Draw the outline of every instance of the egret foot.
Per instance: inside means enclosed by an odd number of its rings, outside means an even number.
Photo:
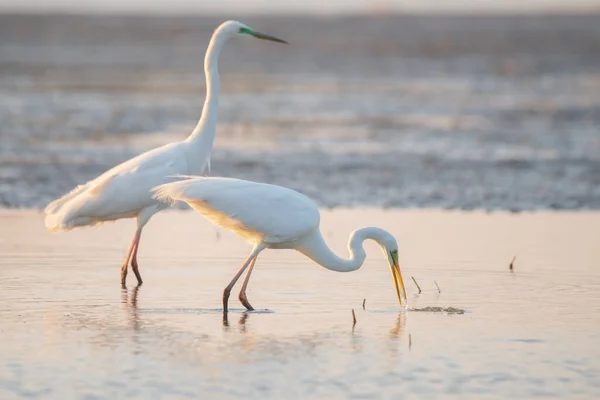
[[[143,282],[143,281],[139,272],[137,260],[137,255],[139,246],[139,242],[141,237],[141,230],[137,230],[135,235],[134,238],[134,244],[135,244],[131,257],[131,266],[134,273],[136,277],[138,282],[138,286],[140,286]]]
[[[254,309],[249,302],[246,295],[246,291],[250,277],[257,259],[258,255],[257,256],[253,258],[249,267],[247,274],[238,297],[240,301],[245,307],[248,311],[253,311]]]
[[[228,287],[226,287],[223,292],[223,298],[222,296],[223,306],[223,313],[226,315],[228,312],[228,300],[230,295],[231,289]]]
[[[131,259],[132,261],[132,267],[138,279],[139,284],[141,280],[137,266],[137,262],[136,258],[137,254],[137,246],[139,242],[141,230],[140,231],[139,227],[134,236],[121,269],[121,285],[124,289],[126,286],[126,278],[128,271],[128,265]]]
[[[256,247],[249,256],[242,267],[239,270],[229,284],[224,290],[223,295],[223,306],[224,314],[228,313],[228,300],[232,289],[237,281],[251,263],[253,268],[253,266],[257,256],[265,247],[264,244]],[[242,289],[241,293],[244,293],[245,298],[245,291],[251,270],[251,268],[245,281]],[[246,299],[247,309],[249,305]]]
[[[122,288],[126,288],[126,279],[128,266],[129,265],[125,264],[122,266],[121,273],[121,284]]]
[[[254,309],[250,303],[249,302],[246,296],[245,291],[244,292],[240,292],[239,297],[238,297],[240,301],[248,311],[253,311]]]
[[[143,281],[139,272],[137,261],[134,259],[132,262],[132,269],[136,277],[138,282],[138,286],[141,286],[143,283]]]

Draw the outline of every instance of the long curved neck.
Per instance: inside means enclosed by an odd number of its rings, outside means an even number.
[[[226,41],[227,37],[216,30],[212,37],[206,52],[204,64],[204,69],[206,80],[206,96],[201,116],[196,126],[188,138],[187,141],[199,141],[212,147],[212,143],[214,139],[218,117],[219,95],[220,87],[218,67],[218,60],[221,49]]]
[[[328,247],[318,229],[312,234],[304,239],[302,243],[297,248],[298,251],[310,258],[317,263],[327,269],[340,272],[350,272],[359,269],[363,264],[366,258],[366,253],[363,248],[363,241],[370,239],[380,242],[380,239],[386,232],[379,228],[369,227],[353,231],[348,242],[348,247],[350,256],[347,260],[338,256]]]

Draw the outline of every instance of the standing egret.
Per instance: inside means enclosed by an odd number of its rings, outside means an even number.
[[[66,195],[50,203],[45,209],[45,225],[49,231],[68,230],[80,226],[95,225],[103,222],[135,217],[137,221],[137,228],[121,270],[121,284],[125,285],[129,261],[139,283],[143,283],[138,269],[137,256],[142,229],[152,216],[167,206],[153,199],[150,190],[153,186],[172,181],[169,177],[175,174],[202,174],[207,166],[210,170],[210,156],[213,144],[218,116],[219,81],[218,66],[219,53],[228,39],[234,36],[250,36],[277,42],[286,43],[282,40],[256,31],[238,21],[226,21],[214,31],[206,53],[204,63],[207,91],[202,114],[195,128],[186,140],[173,143],[151,150],[114,167],[93,180],[78,186]]]
[[[353,231],[348,242],[350,258],[344,259],[339,257],[329,249],[323,238],[319,229],[320,213],[314,202],[304,195],[293,190],[279,186],[229,178],[185,177],[186,179],[161,185],[153,189],[155,198],[168,204],[177,201],[184,201],[213,223],[228,229],[252,243],[254,247],[243,265],[223,292],[223,302],[224,314],[228,309],[228,300],[231,290],[244,271],[249,267],[239,295],[239,300],[249,310],[253,310],[246,296],[246,289],[256,260],[260,252],[266,248],[277,249],[295,249],[327,269],[342,272],[355,271],[361,267],[366,257],[362,244],[365,240],[370,239],[378,243],[388,261],[392,274],[397,295],[401,306],[406,302],[406,294],[398,262],[398,246],[394,237],[387,231],[374,227],[367,227]]]

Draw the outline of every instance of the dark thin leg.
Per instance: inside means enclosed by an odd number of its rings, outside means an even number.
[[[139,246],[139,244],[141,236],[141,229],[137,234],[137,239],[136,243],[131,259],[131,263],[132,269],[136,277],[138,282],[138,286],[142,285],[143,283],[141,276],[139,272],[137,260],[137,254]]]
[[[230,294],[231,290],[240,277],[252,261],[257,255],[257,251],[253,251],[251,255],[247,259],[243,265],[223,292],[223,304],[224,314],[228,313],[228,301]]]
[[[124,288],[126,284],[126,280],[128,265],[130,260],[137,242],[138,240],[139,231],[136,231],[130,246],[127,253],[126,257],[122,266],[121,273],[121,284]]]
[[[250,311],[255,310],[249,302],[246,295],[246,289],[252,272],[256,261],[258,256],[256,256],[252,261],[250,265],[245,279],[238,298],[239,298],[240,302],[244,305],[246,309]]]

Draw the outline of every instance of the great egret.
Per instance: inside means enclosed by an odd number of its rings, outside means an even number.
[[[155,198],[168,204],[177,201],[184,201],[213,223],[228,229],[249,241],[254,247],[243,265],[223,292],[223,302],[224,314],[228,309],[228,300],[231,290],[244,271],[249,268],[239,295],[239,300],[249,310],[253,310],[246,296],[246,290],[250,276],[259,253],[266,248],[277,249],[295,249],[327,269],[342,272],[354,271],[361,267],[366,257],[362,244],[365,240],[370,239],[378,243],[388,261],[394,281],[396,291],[401,307],[406,300],[406,294],[398,262],[398,247],[395,238],[387,231],[374,227],[368,227],[352,231],[348,244],[350,259],[340,258],[328,248],[319,230],[320,214],[314,202],[303,194],[280,186],[228,178],[190,177],[181,177],[185,179],[161,185],[153,189]]]
[[[210,158],[218,117],[219,79],[218,68],[218,59],[220,51],[228,39],[234,36],[249,36],[277,42],[286,43],[282,40],[256,31],[246,25],[236,21],[226,21],[214,31],[206,53],[204,63],[207,91],[202,114],[195,128],[186,140],[173,143],[151,150],[114,167],[93,180],[78,186],[66,195],[50,203],[45,209],[45,225],[50,231],[67,230],[81,226],[91,225],[123,218],[137,218],[137,228],[121,270],[121,282],[124,286],[129,262],[140,285],[142,280],[138,269],[137,256],[142,229],[152,216],[167,206],[153,199],[149,190],[159,184],[173,181],[168,177],[177,174],[202,174],[207,166],[210,170]]]

